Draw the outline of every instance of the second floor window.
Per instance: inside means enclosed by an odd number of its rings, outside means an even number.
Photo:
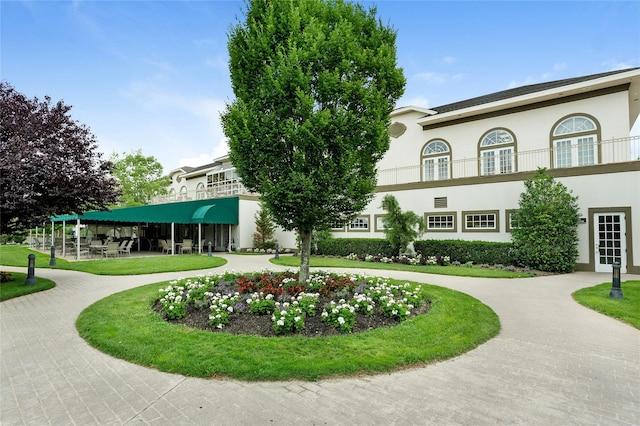
[[[515,170],[515,139],[512,133],[504,129],[494,129],[485,134],[479,142],[480,174],[483,176],[488,175],[513,173]]]
[[[442,140],[432,140],[425,145],[422,151],[421,159],[422,165],[422,177],[423,181],[430,181],[448,179],[450,178],[451,151],[448,144]]]
[[[592,165],[598,163],[598,153],[597,148],[598,132],[598,128],[595,121],[585,116],[573,116],[564,119],[554,127],[552,140],[553,158],[553,163],[555,168],[562,168]]]

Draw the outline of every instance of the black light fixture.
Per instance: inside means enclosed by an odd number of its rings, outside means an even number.
[[[612,287],[609,296],[614,299],[623,299],[623,294],[621,289],[620,280],[620,275],[621,263],[615,262],[612,266]]]
[[[25,285],[35,285],[36,283],[35,272],[35,253],[34,255],[33,253],[28,255],[28,271],[27,276],[25,281]]]

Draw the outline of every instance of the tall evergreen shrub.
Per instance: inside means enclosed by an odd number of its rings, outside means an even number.
[[[579,215],[577,200],[563,184],[556,181],[542,167],[531,180],[525,181],[525,191],[520,195],[519,204],[519,210],[515,213],[512,231],[512,237],[516,258],[519,264],[544,271],[557,272],[573,272],[578,254],[578,239],[577,230]]]

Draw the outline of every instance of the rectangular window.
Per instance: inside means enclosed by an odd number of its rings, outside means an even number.
[[[369,231],[370,227],[370,218],[367,214],[363,216],[360,216],[356,218],[349,223],[348,230],[351,231],[355,231],[364,232]]]
[[[335,222],[331,224],[331,230],[334,231],[344,231],[344,223],[340,222]]]
[[[595,164],[595,146],[593,137],[585,137],[583,138],[578,138],[578,165],[581,166],[587,165],[591,165]]]
[[[385,215],[383,214],[377,214],[375,215],[374,216],[374,232],[384,232],[385,228],[383,221],[383,219]]]
[[[426,228],[426,232],[457,232],[456,219],[457,215],[456,212],[446,212],[444,213],[433,214],[431,213],[425,213]]]
[[[473,212],[462,212],[463,222],[463,232],[499,232],[499,215],[498,211],[475,211]]]
[[[554,164],[556,168],[563,168],[581,166],[586,166],[596,164],[597,154],[597,144],[594,136],[586,136],[563,140],[558,140],[554,142],[554,155],[555,159]]]
[[[514,212],[515,214],[518,210],[516,209],[508,209],[505,211],[506,223],[506,232],[511,232],[511,230],[517,228],[517,221],[515,221]]]
[[[423,160],[423,181],[429,181],[449,179],[449,171],[450,167],[449,162],[449,156],[444,156],[440,157],[433,157],[427,158]]]
[[[488,175],[513,173],[515,168],[514,165],[514,158],[512,146],[507,148],[489,150],[483,150],[481,153],[481,172],[483,176]]]

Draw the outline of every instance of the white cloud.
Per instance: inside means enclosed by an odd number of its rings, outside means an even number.
[[[429,101],[427,98],[420,96],[415,96],[409,97],[405,96],[401,97],[396,104],[396,108],[400,108],[410,106],[414,106],[424,108],[429,108]]]
[[[423,73],[417,73],[412,76],[413,79],[421,80],[433,84],[443,84],[452,81],[459,81],[464,79],[464,74],[459,73],[457,74],[452,74],[429,72],[425,72]]]
[[[201,153],[195,156],[181,158],[179,161],[179,167],[185,166],[196,167],[211,163],[216,159],[226,156],[229,152],[228,143],[226,139],[219,140],[219,142],[210,153]]]
[[[537,76],[528,76],[523,80],[517,81],[513,80],[507,85],[507,89],[540,83],[542,82],[551,81],[560,78],[557,74],[561,72],[567,68],[567,63],[557,63],[552,66],[550,71],[546,71]]]
[[[614,71],[619,70],[636,67],[638,63],[638,60],[623,61],[611,60],[606,61],[602,62],[602,66],[608,70]]]
[[[457,62],[457,58],[456,58],[452,56],[447,56],[442,59],[442,62],[445,64],[450,65],[456,62]]]

